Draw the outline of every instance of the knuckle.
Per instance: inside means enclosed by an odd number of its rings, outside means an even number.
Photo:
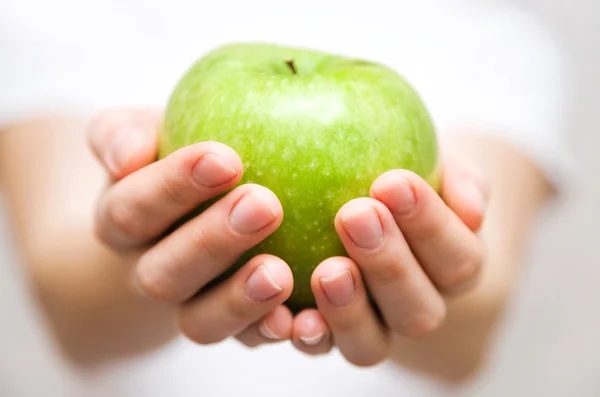
[[[444,306],[441,307],[444,309],[440,309],[416,316],[406,323],[399,332],[402,335],[406,337],[419,338],[428,335],[440,327],[444,320],[446,311]]]
[[[445,283],[444,288],[448,290],[453,290],[458,289],[464,285],[467,284],[476,277],[479,272],[480,266],[472,262],[461,265],[455,270],[449,278],[447,282]]]
[[[177,324],[180,331],[185,337],[194,342],[201,345],[206,345],[218,343],[225,339],[224,337],[220,337],[210,332],[210,326],[205,324],[199,319],[186,310],[181,310],[177,316]]]
[[[95,217],[93,228],[93,232],[96,239],[114,249],[118,248],[114,243],[108,230],[104,217],[103,218],[98,212]]]
[[[178,300],[178,298],[175,291],[167,285],[164,277],[150,266],[142,259],[138,264],[136,271],[137,285],[141,293],[151,299],[159,301],[170,302],[174,302]]]
[[[119,253],[124,253],[131,249],[135,248],[135,241],[130,236],[133,220],[129,221],[134,216],[130,213],[125,213],[126,209],[123,208],[123,203],[108,196],[99,201],[94,215],[93,232],[96,239],[111,249]]]
[[[448,223],[450,219],[448,216],[435,217],[422,217],[418,221],[418,227],[416,227],[412,230],[408,230],[405,232],[407,236],[413,239],[420,240],[425,240],[437,238],[443,234],[445,230],[448,230]]]
[[[408,267],[398,258],[393,259],[395,260],[383,261],[380,263],[373,263],[365,269],[365,277],[371,278],[371,281],[380,285],[387,285],[393,282],[406,279],[408,275]]]
[[[204,223],[199,222],[194,226],[192,234],[190,233],[193,246],[199,247],[202,254],[200,256],[204,257],[204,260],[212,263],[221,263],[228,259],[225,253],[227,250],[218,237],[218,235],[214,232],[209,231]],[[213,228],[210,230],[221,230],[218,228]],[[230,252],[231,248],[229,248]]]
[[[469,283],[478,276],[482,266],[483,257],[479,249],[471,249],[462,259],[459,266],[452,271],[448,273],[443,281],[442,287],[447,290],[456,290]]]
[[[232,323],[237,324],[242,324],[249,323],[255,317],[253,309],[252,311],[252,306],[249,301],[244,294],[235,294],[230,297],[227,301],[224,315],[230,319]]]
[[[177,173],[171,172],[166,172],[162,175],[161,182],[161,190],[169,203],[173,204],[179,207],[187,207],[190,203],[190,199],[186,191],[186,185],[182,176]],[[172,167],[168,167],[171,169],[181,169],[175,163]]]
[[[357,329],[360,320],[356,319],[348,318],[340,318],[336,320],[330,320],[330,324],[332,329],[334,330],[334,334],[343,334],[350,333],[356,329]]]
[[[120,239],[115,238],[114,233],[110,233],[108,229],[103,225],[97,222],[95,222],[93,230],[93,235],[96,240],[102,244],[107,248],[117,254],[126,254],[134,248],[131,244]]]
[[[119,233],[133,240],[144,238],[144,229],[141,223],[142,217],[137,215],[136,211],[132,208],[136,206],[128,200],[118,199],[113,199],[106,208],[106,216],[108,220]]]

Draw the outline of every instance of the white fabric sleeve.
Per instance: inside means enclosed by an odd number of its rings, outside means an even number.
[[[118,19],[120,15],[112,9],[118,2],[107,1],[105,10],[101,1],[79,2],[75,0],[60,1],[58,6],[53,2],[44,2],[37,0],[11,0],[0,3],[0,128],[11,123],[49,113],[89,115],[107,107],[120,106],[154,106],[158,104],[157,93],[164,95],[164,82],[170,82],[167,78],[155,76],[172,76],[156,65],[156,54],[152,40],[143,37],[145,24],[126,23]]]
[[[82,95],[75,95],[81,85],[80,79],[84,72],[82,68],[74,69],[65,64],[69,58],[66,52],[67,48],[61,48],[59,38],[46,37],[30,31],[28,26],[12,22],[9,18],[10,14],[0,17],[0,129],[18,121],[33,118],[43,113],[54,112],[72,112],[75,106],[82,106]],[[65,67],[60,70],[61,63]],[[75,53],[70,57],[77,57]]]
[[[490,134],[499,139],[512,144],[527,154],[542,170],[551,184],[562,194],[573,188],[576,165],[566,145],[566,121],[569,78],[568,63],[562,48],[538,20],[516,8],[506,8],[499,12],[491,8],[465,21],[476,25],[470,34],[480,34],[476,40],[465,39],[463,50],[453,55],[463,58],[456,62],[461,68],[452,68],[451,87],[454,92],[457,103],[445,112],[443,106],[438,107],[441,124],[456,127],[465,127],[483,134]],[[452,98],[445,98],[448,103]]]

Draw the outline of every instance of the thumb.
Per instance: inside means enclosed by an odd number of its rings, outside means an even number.
[[[155,161],[157,153],[157,135],[162,118],[162,114],[159,110],[141,109],[112,109],[103,112],[91,120],[87,129],[88,141],[94,154],[113,179],[118,180]]]

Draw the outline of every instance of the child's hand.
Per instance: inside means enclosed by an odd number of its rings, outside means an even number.
[[[297,348],[310,354],[319,354],[327,351],[335,344],[348,361],[358,365],[372,365],[388,358],[392,333],[408,337],[418,337],[434,331],[444,320],[446,309],[443,295],[460,291],[473,284],[483,262],[483,246],[476,233],[481,224],[486,205],[486,189],[481,179],[474,176],[472,167],[462,165],[454,159],[446,159],[441,197],[418,176],[408,171],[398,170],[387,172],[375,181],[371,189],[371,197],[353,200],[341,208],[335,220],[336,229],[351,258],[331,258],[318,265],[311,279],[319,310],[306,310],[294,318],[293,341]],[[381,314],[381,320],[367,299],[367,288]]]
[[[96,117],[89,127],[89,139],[94,152],[113,179],[98,202],[96,228],[98,237],[117,252],[131,258],[132,282],[140,293],[152,299],[174,305],[179,325],[184,334],[196,342],[205,344],[218,342],[234,335],[244,343],[254,345],[279,339],[290,339],[292,316],[289,310],[281,304],[290,296],[293,285],[292,273],[287,264],[274,256],[262,255],[251,260],[228,280],[210,289],[201,290],[233,264],[240,255],[275,231],[282,221],[282,208],[276,196],[266,188],[255,185],[238,186],[203,213],[167,235],[169,228],[178,220],[200,204],[225,192],[239,182],[243,172],[241,160],[231,148],[219,143],[207,142],[186,147],[159,161],[155,161],[157,132],[161,113],[142,110],[115,110]]]
[[[390,171],[373,182],[371,197],[353,200],[341,208],[335,220],[337,231],[351,258],[330,258],[319,265],[313,274],[312,285],[319,310],[306,310],[294,317],[282,303],[290,296],[293,286],[292,270],[280,259],[266,254],[253,258],[230,279],[210,289],[202,289],[229,267],[241,254],[276,230],[282,220],[282,208],[274,194],[262,186],[246,185],[237,187],[203,213],[166,236],[171,225],[198,205],[227,191],[239,182],[243,171],[241,160],[231,148],[215,142],[206,142],[186,147],[159,161],[155,161],[157,132],[161,113],[139,110],[120,110],[106,113],[95,119],[89,130],[90,142],[95,153],[114,180],[99,201],[97,219],[98,236],[116,251],[131,258],[133,283],[144,296],[174,305],[180,328],[187,337],[201,344],[216,343],[233,335],[248,346],[290,339],[299,350],[312,354],[326,353],[335,344],[349,361],[358,365],[373,365],[388,357],[392,333],[414,338],[431,332],[441,324],[445,315],[444,294],[464,289],[476,278],[483,260],[482,245],[475,233],[481,225],[487,198],[482,180],[472,175],[472,169],[452,160],[445,160],[441,198],[417,175],[403,170]],[[367,287],[382,315],[381,320],[366,298]]]

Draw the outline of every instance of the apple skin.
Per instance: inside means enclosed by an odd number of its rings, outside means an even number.
[[[438,147],[434,125],[424,103],[416,92],[399,74],[383,65],[314,50],[263,43],[236,43],[217,48],[194,63],[178,81],[169,99],[159,137],[159,159],[182,147],[202,141],[217,141],[229,145],[238,153],[244,163],[244,174],[241,183],[256,183],[271,189],[281,201],[284,212],[283,222],[276,232],[241,257],[227,274],[231,273],[253,256],[263,253],[275,254],[291,266],[295,282],[293,293],[286,304],[294,310],[315,306],[315,301],[310,286],[311,273],[327,257],[348,256],[334,228],[334,217],[343,204],[356,197],[369,197],[369,188],[378,176],[391,169],[408,169],[423,177],[434,189],[439,190]],[[197,214],[213,202],[200,207],[189,216]]]

